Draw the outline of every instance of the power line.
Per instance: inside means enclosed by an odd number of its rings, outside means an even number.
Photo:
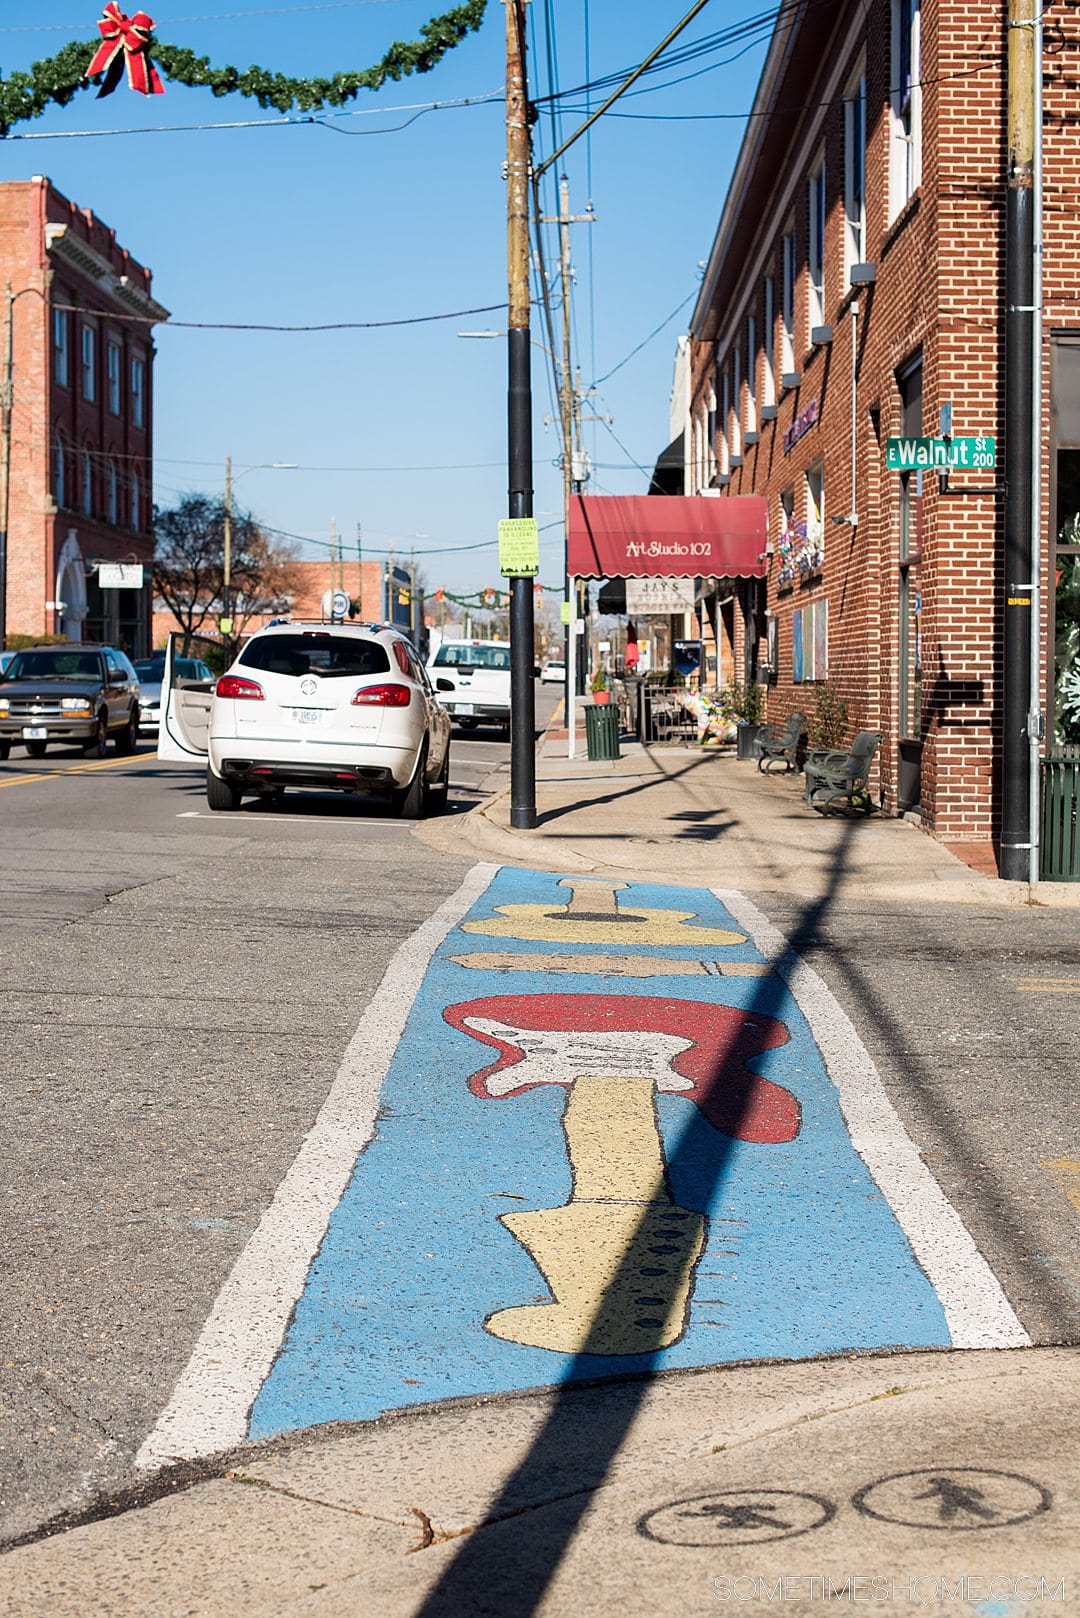
[[[370,330],[400,327],[460,318],[470,315],[503,311],[506,307],[505,302],[492,305],[480,306],[433,314],[376,321],[356,322],[348,321],[298,325],[281,324],[192,321],[178,320],[171,317],[163,320],[156,317],[108,312],[107,318],[111,322],[121,322],[187,329],[228,331],[253,331],[287,333],[313,333],[346,330]],[[81,305],[54,303],[55,309],[82,314],[92,313],[103,314],[101,310],[90,310]]]
[[[294,114],[277,118],[242,119],[179,124],[130,126],[108,129],[33,131],[6,134],[6,141],[28,141],[90,139],[185,132],[201,132],[259,128],[278,129],[311,125],[349,136],[376,136],[403,131],[429,112],[460,109],[497,103],[503,99],[500,91],[438,102],[383,108],[351,109],[328,115]],[[342,129],[335,119],[362,117],[381,117],[394,112],[410,112],[412,116],[397,124],[370,130]]]
[[[605,374],[594,379],[590,386],[597,387],[619,371],[670,324],[687,305],[697,297],[696,290],[686,296],[675,309],[621,360]]]

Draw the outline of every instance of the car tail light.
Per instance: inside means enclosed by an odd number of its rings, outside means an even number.
[[[352,705],[369,705],[401,708],[409,705],[411,698],[411,688],[395,683],[388,683],[359,688],[352,699]]]
[[[222,698],[260,700],[264,700],[264,693],[259,683],[227,673],[219,679],[215,688],[215,695]]]

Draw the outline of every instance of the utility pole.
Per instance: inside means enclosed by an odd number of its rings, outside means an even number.
[[[529,256],[529,192],[531,157],[526,58],[525,0],[505,0],[506,29],[507,244],[508,250],[508,515],[512,520],[533,516]],[[530,829],[536,826],[534,640],[533,578],[512,575],[510,582],[511,738],[510,824],[513,829]]]
[[[336,519],[332,517],[330,523],[329,577],[329,588],[332,597],[338,586],[337,568]],[[330,617],[334,616],[332,603]]]
[[[1033,816],[1029,778],[1032,732],[1038,728],[1037,691],[1031,688],[1032,635],[1039,632],[1032,608],[1033,592],[1037,598],[1032,513],[1033,464],[1034,232],[1034,158],[1035,54],[1029,0],[1008,0],[1005,333],[1005,500],[1003,636],[1003,688],[1000,873],[1003,880],[1028,881],[1038,834],[1037,819]]]
[[[12,439],[13,375],[13,312],[15,300],[10,279],[6,282],[3,330],[3,354],[0,372],[0,650],[4,649],[6,641],[8,532],[10,508],[10,470]]]
[[[357,521],[356,528],[357,560],[357,582],[358,586],[357,607],[358,613],[362,620],[364,616],[363,593],[362,533],[361,523]]]
[[[416,571],[415,566],[415,547],[410,547],[409,576],[409,608],[410,638],[418,645],[418,632],[416,622],[415,603],[416,599],[415,584]]]
[[[226,668],[232,663],[231,570],[232,532],[232,464],[231,455],[227,455],[226,462],[224,512],[222,614],[220,622]]]
[[[568,757],[574,757],[576,749],[576,721],[575,698],[581,684],[581,643],[575,627],[580,617],[578,582],[569,577],[568,539],[572,498],[581,489],[581,479],[576,476],[582,463],[580,393],[572,372],[571,341],[571,258],[569,226],[574,223],[593,223],[596,216],[590,211],[581,215],[570,214],[569,180],[564,173],[559,179],[559,212],[557,216],[542,216],[540,223],[558,223],[560,243],[560,279],[562,310],[562,355],[560,371],[559,400],[563,450],[564,522],[564,578],[566,582],[566,598],[570,605],[571,622],[564,627],[564,707],[568,737]]]
[[[388,552],[385,597],[386,621],[393,625],[394,617],[393,609],[394,605],[394,551],[392,545]]]

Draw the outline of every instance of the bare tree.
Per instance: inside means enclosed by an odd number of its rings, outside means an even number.
[[[188,652],[191,639],[205,627],[214,626],[223,609],[223,589],[225,506],[222,499],[190,492],[175,507],[155,514],[156,547],[153,568],[154,592],[176,619],[184,636],[184,652]],[[295,551],[273,540],[248,511],[234,509],[232,516],[231,583],[233,634],[239,634],[253,618],[271,611],[287,609],[298,587]]]

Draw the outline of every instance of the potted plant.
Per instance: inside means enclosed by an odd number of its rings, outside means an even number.
[[[757,758],[757,745],[764,718],[764,694],[760,685],[752,680],[744,684],[731,680],[725,691],[725,700],[738,725],[737,736],[737,758],[741,760],[752,760]]]
[[[607,686],[607,677],[605,672],[602,668],[598,668],[592,677],[591,688],[594,704],[606,704],[610,702],[611,694]]]

